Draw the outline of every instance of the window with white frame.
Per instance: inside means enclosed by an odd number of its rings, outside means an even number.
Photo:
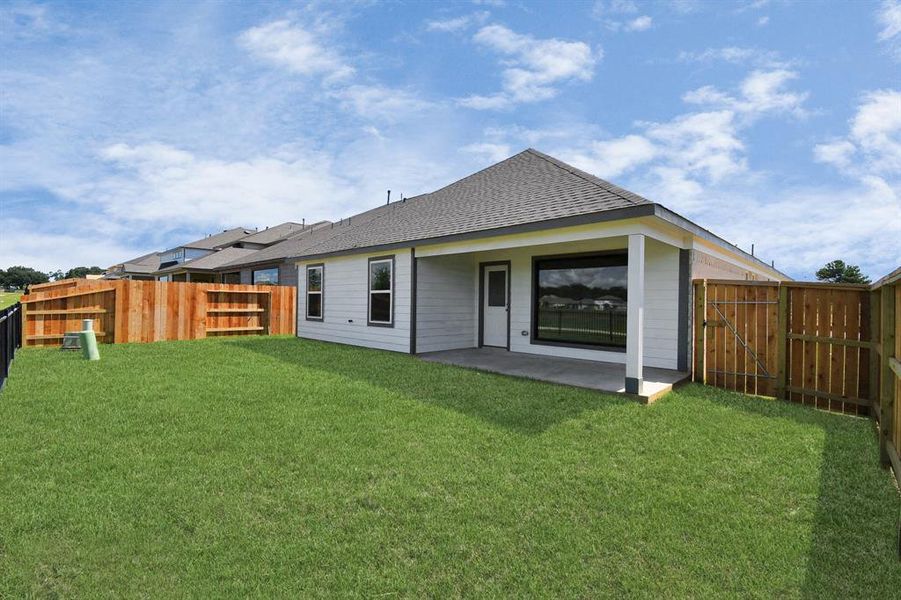
[[[306,318],[309,320],[323,320],[323,303],[324,265],[309,265],[306,270],[306,296],[307,300],[306,305]]]
[[[369,263],[368,284],[369,295],[368,318],[368,323],[372,325],[393,326],[393,289],[394,279],[393,275],[394,263],[394,256],[391,257],[370,259]]]

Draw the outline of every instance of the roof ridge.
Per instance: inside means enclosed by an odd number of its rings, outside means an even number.
[[[407,200],[428,196],[435,194],[447,188],[462,182],[478,175],[484,172],[507,162],[523,154],[527,153],[532,149],[528,148],[527,149],[510,156],[507,158],[495,163],[489,165],[477,171],[445,185],[435,190],[407,198]]]
[[[604,190],[614,194],[622,199],[634,204],[643,204],[622,193],[625,189],[601,178],[586,172],[533,148],[529,147],[524,152],[530,153],[571,174]],[[641,198],[646,202],[652,202],[631,192],[630,193]]]

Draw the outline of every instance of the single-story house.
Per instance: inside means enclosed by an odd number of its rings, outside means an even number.
[[[395,202],[286,240],[279,252],[297,267],[298,295],[297,336],[415,354],[494,346],[510,353],[580,359],[624,366],[624,390],[641,394],[646,368],[688,372],[691,353],[691,279],[697,277],[773,280],[789,279],[778,270],[665,207],[535,150],[529,149],[434,192]],[[609,310],[564,311],[539,301],[543,297],[608,299],[625,299],[625,311]]]

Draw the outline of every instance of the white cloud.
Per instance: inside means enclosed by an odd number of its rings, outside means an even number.
[[[698,215],[702,222],[715,223],[717,233],[746,249],[754,242],[759,256],[776,258],[776,267],[806,279],[812,279],[815,270],[827,262],[839,258],[861,266],[864,271],[875,278],[886,274],[901,263],[901,246],[896,241],[901,238],[901,200],[896,189],[877,179],[849,186],[785,187],[777,183],[769,186],[743,185],[721,190],[706,190],[707,201]]]
[[[829,163],[841,168],[844,168],[850,165],[850,159],[856,151],[856,146],[852,143],[846,140],[838,140],[836,141],[817,145],[814,149],[815,158],[818,162]]]
[[[78,265],[108,267],[110,262],[130,258],[139,254],[141,250],[101,235],[93,235],[90,244],[85,244],[83,236],[60,232],[44,231],[32,221],[21,219],[4,220],[4,231],[0,239],[0,254],[3,258],[3,266],[26,265],[45,272],[71,268]],[[51,249],[58,249],[58,254],[53,253]]]
[[[248,29],[239,35],[238,42],[250,52],[260,58],[288,69],[296,73],[309,76],[320,75],[330,80],[339,80],[354,74],[354,68],[346,63],[340,54],[328,47],[315,32],[287,20],[280,20]]]
[[[757,25],[761,27],[768,25],[770,18],[769,16],[762,16],[757,19]]]
[[[884,178],[894,182],[897,187],[901,182],[901,90],[878,90],[863,94],[855,116],[851,120],[847,138],[819,144],[813,149],[816,160],[836,166],[844,175],[854,178],[872,180],[876,178]]]
[[[601,19],[613,15],[626,15],[638,13],[638,6],[634,0],[596,0],[593,6],[592,11],[593,16],[597,19]]]
[[[426,28],[428,31],[451,32],[458,32],[468,28],[473,25],[484,23],[491,14],[486,11],[479,11],[474,13],[453,18],[441,20],[431,20],[426,23]]]
[[[884,0],[876,14],[877,20],[881,28],[878,34],[877,39],[884,44],[889,52],[895,60],[901,61],[901,1],[897,0]]]
[[[741,134],[755,119],[768,115],[803,113],[803,101],[807,94],[787,92],[782,86],[795,75],[782,72],[767,72],[753,71],[739,86],[740,94],[734,96],[705,85],[682,96],[686,103],[708,106],[708,110],[685,113],[665,122],[638,122],[641,133],[592,143],[588,149],[566,152],[580,167],[604,177],[615,177],[635,171],[639,166],[648,168],[643,177],[644,183],[665,196],[688,199],[696,196],[702,187],[716,185],[747,172],[747,160]]]
[[[636,135],[628,135],[621,138],[593,142],[588,151],[572,155],[570,159],[576,165],[586,170],[604,177],[613,178],[633,170],[657,157],[660,151],[655,144],[644,136]]]
[[[792,61],[788,61],[781,58],[778,52],[749,47],[728,46],[730,47],[708,48],[702,51],[681,51],[676,59],[680,62],[709,64],[716,62],[725,62],[733,64],[748,64],[762,68],[775,68],[784,69],[796,64]]]
[[[648,29],[652,26],[652,17],[644,15],[627,22],[624,28],[627,31],[644,31]]]
[[[513,154],[509,145],[505,144],[487,143],[474,143],[463,147],[462,151],[482,157],[486,160],[495,163],[510,157]]]
[[[592,16],[603,24],[610,31],[620,31],[633,32],[644,31],[652,27],[653,21],[652,17],[645,15],[633,17],[639,10],[638,6],[634,0],[597,0],[592,9]]]
[[[744,146],[738,137],[734,114],[730,111],[718,111],[683,114],[669,122],[644,124],[647,136],[661,146],[670,166],[675,166],[694,176],[703,176],[714,183],[726,177],[742,172],[746,166],[743,154]]]
[[[329,94],[341,102],[342,108],[352,111],[361,116],[368,119],[393,121],[409,119],[413,114],[429,107],[430,103],[422,99],[415,93],[408,90],[391,88],[380,85],[369,85],[355,84],[334,91]]]
[[[348,202],[349,184],[332,175],[330,159],[323,155],[288,151],[284,157],[262,156],[240,161],[231,161],[199,157],[184,150],[159,143],[132,145],[120,143],[103,148],[100,157],[116,167],[117,173],[79,190],[81,196],[91,198],[102,206],[106,214],[120,220],[154,222],[176,220],[183,225],[211,223],[226,225],[238,215],[246,215],[247,207],[253,206],[253,218],[266,224],[298,219],[297,204],[303,198],[304,211],[317,218],[327,213],[328,204]]]
[[[491,49],[505,57],[502,62],[505,67],[502,72],[503,91],[492,95],[475,95],[459,100],[462,106],[479,109],[496,109],[505,108],[517,103],[536,102],[552,98],[558,93],[556,85],[570,81],[589,81],[593,76],[595,66],[602,56],[601,50],[594,50],[586,43],[555,39],[537,39],[528,35],[519,34],[501,25],[490,25],[480,29],[473,38],[475,42]]]
[[[798,77],[797,72],[781,69],[768,71],[757,70],[748,75],[739,86],[740,95],[731,95],[712,86],[706,86],[690,91],[683,95],[683,100],[688,103],[724,108],[751,116],[769,112],[785,112],[801,118],[808,115],[803,105],[809,94],[785,90],[787,83]]]

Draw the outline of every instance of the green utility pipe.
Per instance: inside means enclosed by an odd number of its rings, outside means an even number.
[[[95,332],[93,330],[93,319],[84,319],[82,331],[78,333],[83,353],[83,358],[87,360],[98,360],[100,359]]]

